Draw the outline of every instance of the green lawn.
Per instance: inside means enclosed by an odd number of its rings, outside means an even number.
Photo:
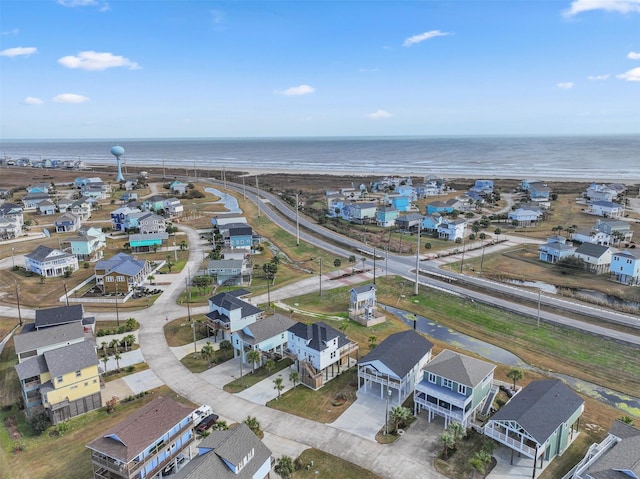
[[[252,372],[251,368],[245,368],[243,372],[243,377],[237,379],[225,385],[224,390],[230,393],[237,393],[243,391],[243,390],[256,384],[274,374],[288,367],[292,364],[291,360],[285,358],[275,363],[274,369],[268,370],[263,366],[256,368],[254,372]]]
[[[301,453],[296,462],[301,467],[292,475],[296,479],[314,478],[331,479],[381,479],[383,478],[352,463],[332,455],[316,449],[307,449]]]
[[[199,354],[194,356],[194,353],[190,353],[182,358],[181,363],[193,373],[199,373],[207,370],[222,362],[227,361],[233,358],[233,349],[223,350],[215,351],[213,357],[208,361]]]

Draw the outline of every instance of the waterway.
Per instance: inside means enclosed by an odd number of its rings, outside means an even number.
[[[493,362],[534,371],[563,380],[578,392],[618,409],[626,415],[640,417],[640,399],[570,376],[540,369],[532,366],[523,361],[516,355],[504,349],[442,325],[428,318],[405,311],[385,304],[385,309],[395,315],[408,325],[413,328],[415,323],[416,330],[445,343],[477,354]]]
[[[243,212],[239,206],[237,199],[228,193],[224,193],[214,188],[209,187],[205,188],[205,192],[210,193],[221,198],[219,201],[212,203],[215,204],[223,204],[228,211],[222,214],[242,214]]]

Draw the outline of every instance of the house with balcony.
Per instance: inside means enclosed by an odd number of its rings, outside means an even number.
[[[414,233],[418,231],[424,218],[423,214],[417,213],[408,213],[398,216],[396,219],[396,226],[399,231]]]
[[[24,255],[24,266],[25,270],[45,277],[45,278],[63,276],[67,270],[74,271],[79,269],[77,256],[58,249],[51,248],[43,245],[40,245],[30,253]]]
[[[43,215],[54,215],[57,209],[55,203],[49,199],[42,201],[38,203],[36,209],[38,214]]]
[[[587,212],[594,215],[603,217],[608,218],[617,219],[622,217],[625,210],[624,205],[618,203],[599,200],[601,201],[594,201],[590,203]]]
[[[438,226],[443,222],[443,217],[439,213],[435,213],[430,215],[425,216],[422,222],[422,231],[433,234],[433,233],[437,232]]]
[[[50,196],[46,193],[28,193],[21,199],[25,211],[26,210],[36,210],[39,203],[46,200],[50,200]]]
[[[61,215],[55,219],[54,224],[55,229],[57,233],[63,233],[76,231],[80,228],[81,224],[80,218],[79,218],[71,213],[66,212]]]
[[[155,251],[167,244],[169,234],[165,232],[159,232],[157,233],[149,233],[145,234],[139,233],[129,235],[129,244],[132,252],[146,252]]]
[[[166,222],[165,218],[159,215],[149,212],[145,212],[138,215],[134,213],[129,217],[137,216],[137,226],[140,234],[151,234],[164,233],[166,230]]]
[[[72,203],[68,210],[70,212],[75,215],[79,217],[81,221],[86,221],[91,217],[92,207],[92,201],[87,197],[83,196],[77,200]]]
[[[533,381],[515,395],[491,417],[485,425],[483,431],[485,435],[508,447],[520,455],[532,459],[534,471],[538,460],[540,470],[545,461],[551,461],[555,457],[563,454],[578,433],[579,419],[584,410],[584,402],[573,390],[557,379]]]
[[[354,287],[350,291],[350,300],[348,313],[350,319],[364,326],[369,327],[384,322],[387,318],[377,309],[376,292],[376,287],[373,283]]]
[[[247,363],[246,353],[252,350],[258,351],[262,354],[261,361],[267,358],[280,358],[284,357],[287,347],[288,333],[288,329],[296,323],[292,319],[280,314],[275,314],[263,318],[240,329],[232,333],[232,337],[231,341],[234,348],[234,357],[240,356],[243,363]]]
[[[454,241],[458,239],[462,239],[464,236],[467,223],[468,222],[464,219],[453,220],[443,219],[441,223],[437,227],[438,238],[443,239],[450,241]]]
[[[164,202],[167,197],[158,195],[154,195],[145,199],[144,199],[141,205],[142,210],[145,211],[162,212],[164,208]]]
[[[139,260],[123,253],[119,253],[108,259],[97,261],[94,268],[96,284],[102,290],[104,294],[125,294],[142,285],[151,272],[150,264],[145,260]]]
[[[272,453],[246,424],[242,423],[235,427],[227,430],[215,430],[198,444],[198,455],[191,460],[175,475],[175,479],[201,479],[205,478],[228,479],[267,479],[270,475],[272,460]]]
[[[612,250],[610,247],[602,245],[590,243],[584,243],[576,248],[574,255],[584,261],[585,268],[588,272],[596,274],[601,274],[609,272],[612,258]]]
[[[631,479],[640,477],[640,429],[616,419],[605,438],[599,443],[591,444],[584,457],[574,468],[571,475],[566,479]]]
[[[538,209],[531,209],[517,208],[516,210],[510,211],[507,215],[508,219],[519,227],[536,226],[543,216],[542,210]]]
[[[392,405],[401,405],[413,393],[416,383],[421,377],[421,371],[431,358],[433,344],[422,335],[413,330],[407,330],[389,336],[366,355],[358,360],[358,389],[363,392],[373,394],[384,400],[389,396]]]
[[[399,215],[399,211],[395,207],[391,206],[379,206],[376,211],[376,225],[384,227],[390,227],[395,225],[396,220]]]
[[[415,386],[414,395],[414,414],[416,415],[423,410],[427,412],[429,423],[437,416],[443,417],[445,430],[451,422],[456,422],[467,428],[475,418],[477,413],[481,407],[490,396],[495,365],[481,360],[445,349],[422,368],[422,375]]]
[[[232,224],[222,225],[219,228],[224,240],[224,243],[226,247],[237,249],[243,249],[248,251],[252,250],[254,243],[254,237],[252,228],[248,224],[240,223],[230,223]]]
[[[611,202],[618,197],[620,192],[615,188],[610,187],[609,185],[603,184],[592,183],[587,189],[585,193],[583,193],[583,197],[586,198],[588,203],[591,203],[595,201],[606,201]]]
[[[529,200],[533,202],[548,202],[550,199],[552,189],[546,184],[540,181],[534,181],[529,183],[528,182],[528,187],[526,190]]]
[[[100,227],[87,226],[80,229],[77,236],[68,239],[67,241],[70,245],[71,249],[71,253],[76,255],[80,261],[95,261],[102,259],[104,250],[106,247],[106,236]]]
[[[451,214],[455,210],[459,203],[459,200],[455,199],[450,199],[446,201],[435,200],[427,204],[427,214],[432,215],[437,213],[440,214]]]
[[[40,331],[48,329],[57,326],[69,324],[81,324],[86,333],[93,333],[95,324],[95,317],[85,317],[84,308],[82,304],[75,304],[77,305],[62,306],[50,308],[35,309],[35,322],[25,326],[25,331],[27,327]]]
[[[348,369],[355,360],[352,356],[357,355],[358,344],[348,339],[346,335],[323,322],[308,324],[298,322],[288,329],[288,356],[296,362],[297,369],[301,376],[301,383],[313,389],[318,389],[344,369]]]
[[[22,235],[22,228],[24,223],[23,208],[19,205],[11,203],[5,203],[0,205],[0,239],[10,239],[18,237]]]
[[[470,190],[478,193],[484,196],[493,193],[494,187],[494,181],[486,179],[476,179],[473,186]]]
[[[222,339],[232,341],[232,334],[257,321],[262,319],[264,311],[239,298],[250,293],[247,290],[241,289],[231,291],[219,293],[209,298],[209,313],[205,314],[207,321],[207,326],[213,331],[216,336],[220,330],[222,333]]]
[[[212,276],[218,285],[238,286],[250,284],[252,270],[249,263],[246,259],[226,259],[209,260],[207,266],[207,275]]]
[[[17,357],[19,363],[50,350],[84,341],[86,337],[91,337],[93,333],[85,332],[83,325],[79,322],[73,322],[38,330],[25,328],[21,333],[13,336],[14,344]]]
[[[640,249],[628,249],[626,250],[618,251],[612,254],[610,268],[609,270],[611,278],[621,283],[628,285],[640,285]]]
[[[81,195],[85,197],[90,198],[97,200],[104,200],[108,199],[111,195],[111,186],[102,182],[92,182],[94,183],[89,183],[81,187]]]
[[[364,224],[375,223],[376,217],[377,204],[374,202],[363,202],[360,201],[347,204],[344,207],[349,209],[348,215],[351,222],[359,224]]]
[[[127,206],[123,206],[118,208],[110,213],[113,230],[118,231],[126,231],[129,220],[128,218],[130,214],[135,213],[139,213],[142,211],[140,209]]]
[[[158,397],[139,409],[86,445],[91,452],[94,479],[140,479],[162,477],[162,470],[180,455],[190,456],[188,448],[194,441],[194,435],[192,414],[195,408],[180,403],[170,397]]]
[[[74,200],[66,198],[60,198],[56,203],[56,207],[58,211],[58,212],[63,213],[68,212],[71,207],[71,206],[74,202]]]
[[[594,225],[594,229],[610,236],[609,244],[614,244],[614,243],[631,241],[633,235],[633,231],[630,224],[626,221],[617,219],[605,219],[603,220],[596,220],[596,224]]]
[[[101,407],[101,397],[97,354],[94,340],[82,340],[51,349],[46,348],[42,353],[31,356],[20,362],[15,367],[19,379],[26,410],[28,414],[46,411],[53,425]],[[20,334],[35,334],[43,336],[39,331]]]
[[[173,198],[168,198],[163,201],[163,211],[166,216],[172,219],[182,217],[184,212],[184,207],[181,202],[178,198],[172,197]]]
[[[556,236],[547,238],[547,242],[538,247],[540,261],[556,264],[555,263],[562,259],[573,255],[575,251],[576,247],[571,244],[566,243],[566,239]]]
[[[395,192],[396,193],[387,193],[385,196],[385,202],[396,209],[401,212],[407,212],[411,210],[412,206],[411,195],[406,195]]]

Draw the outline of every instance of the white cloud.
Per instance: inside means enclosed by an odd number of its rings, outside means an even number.
[[[109,68],[125,67],[131,70],[135,70],[141,68],[138,64],[122,56],[114,55],[108,52],[82,51],[76,56],[66,56],[59,59],[58,63],[68,68],[75,69],[81,69],[93,71],[98,71],[105,70]]]
[[[617,78],[622,79],[628,81],[640,82],[640,67],[636,67],[622,74],[618,75],[617,74]]]
[[[34,97],[27,96],[23,101],[24,104],[29,105],[39,105],[43,104],[43,101],[41,99]]]
[[[610,12],[618,12],[624,14],[634,12],[640,12],[640,0],[573,0],[568,10],[565,10],[564,15],[567,16],[572,16],[583,12],[597,10],[602,10]]]
[[[556,86],[561,89],[572,89],[574,85],[574,83],[572,82],[560,82],[562,83],[558,83]]]
[[[610,78],[610,74],[604,74],[600,75],[588,76],[588,80],[593,80],[597,81],[602,80],[606,80]]]
[[[308,85],[300,85],[298,86],[294,86],[282,91],[277,91],[277,93],[287,96],[298,96],[310,94],[315,92],[315,88]]]
[[[640,60],[640,52],[634,52],[632,51],[627,54],[627,58],[633,60]]]
[[[63,6],[68,7],[74,7],[95,6],[99,3],[95,0],[58,0],[58,2],[57,3]]]
[[[403,44],[404,47],[409,47],[415,44],[420,43],[429,39],[441,36],[447,36],[451,34],[446,32],[442,32],[439,30],[433,30],[431,31],[425,32],[421,34],[415,35],[406,39]]]
[[[389,118],[393,116],[392,114],[384,110],[381,110],[381,109],[367,115],[368,118],[373,120],[377,120],[387,118]]]
[[[3,30],[2,35],[15,35],[19,34],[20,30],[17,28],[13,28],[15,29],[4,31]]]
[[[14,57],[19,56],[27,56],[38,52],[36,47],[13,47],[15,48],[10,48],[0,51],[0,56]]]
[[[89,100],[89,98],[81,95],[70,93],[63,93],[65,94],[60,94],[54,97],[53,97],[52,101],[56,103],[65,103],[76,104],[83,103]]]

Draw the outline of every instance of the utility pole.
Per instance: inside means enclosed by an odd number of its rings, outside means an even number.
[[[245,178],[243,175],[242,179],[243,185],[243,200],[246,200],[246,191]]]
[[[463,272],[463,266],[465,250],[465,239],[464,234],[463,232],[462,245],[463,245],[463,249],[461,257],[460,270],[460,274],[464,273]]]
[[[374,245],[373,252],[373,283],[375,286],[376,282],[376,248]]]
[[[119,317],[118,298],[118,285],[116,281],[115,288],[115,303],[116,311],[117,327],[119,327],[120,326],[119,321]]]
[[[23,321],[22,321],[20,304],[19,295],[19,291],[17,283],[17,279],[15,282],[14,280],[15,286],[16,296],[18,311],[19,319],[19,323],[21,327],[23,325]]]
[[[300,242],[299,233],[299,195],[297,192],[295,196],[296,206],[296,246],[299,246]]]
[[[259,188],[258,175],[256,175],[255,178],[256,186],[257,200],[256,204],[257,204],[258,213],[258,217],[259,219],[261,214],[260,207],[260,195]]]
[[[419,284],[420,262],[420,245],[421,227],[421,223],[419,223],[418,228],[417,240],[416,255],[416,271],[415,276],[414,295],[418,296],[419,292]]]
[[[320,266],[319,281],[319,295],[322,296],[322,257],[320,257],[319,262]]]
[[[483,261],[484,259],[485,245],[483,242],[482,247],[482,253],[480,266],[479,275],[480,276],[482,275]]]
[[[194,350],[194,359],[198,358],[197,357],[197,348],[196,339],[195,324],[192,320],[190,310],[190,295],[189,284],[190,280],[189,273],[187,270],[187,278],[185,278],[186,290],[186,298],[188,314],[188,320],[191,325],[192,330],[193,334]]]
[[[538,291],[538,299],[537,318],[537,328],[539,328],[540,324],[541,303],[541,295],[542,291],[541,287]]]
[[[63,283],[65,294],[66,306],[69,306],[69,302],[68,293],[66,282]]]

